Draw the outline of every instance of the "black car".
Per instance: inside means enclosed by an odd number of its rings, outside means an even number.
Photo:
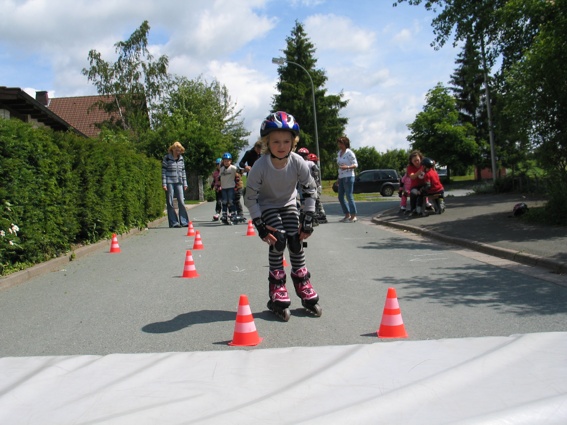
[[[392,196],[399,188],[399,176],[396,170],[390,169],[382,169],[378,170],[366,170],[361,172],[355,179],[353,193],[374,193],[378,192],[383,196]],[[335,182],[332,187],[333,190],[336,194],[338,191],[338,182]]]

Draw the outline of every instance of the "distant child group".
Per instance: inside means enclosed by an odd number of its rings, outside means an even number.
[[[433,160],[423,156],[421,152],[416,150],[410,153],[409,157],[409,161],[406,172],[400,181],[399,197],[401,197],[400,208],[400,212],[413,216],[428,216],[426,209],[433,209],[440,214],[444,212],[445,206],[443,199],[444,193],[444,188],[435,169],[435,164]],[[427,201],[430,198],[434,201],[435,207]],[[410,209],[407,208],[407,200],[409,196],[410,202]]]
[[[224,224],[231,224],[238,221],[239,217],[242,218],[243,212],[241,202],[242,191],[243,187],[242,176],[242,172],[239,168],[232,164],[232,155],[226,151],[221,158],[216,158],[216,168],[212,175],[211,187],[214,191],[216,196],[215,213],[212,220],[217,221],[220,219]],[[230,213],[230,218],[227,214]]]

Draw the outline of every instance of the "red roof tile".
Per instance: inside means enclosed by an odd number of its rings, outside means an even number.
[[[113,97],[109,96],[79,96],[77,97],[72,97],[50,98],[48,108],[63,119],[72,126],[89,137],[97,137],[101,130],[96,125],[108,120],[111,116],[118,117],[118,114],[109,114],[97,106],[91,107],[100,100],[113,101]]]

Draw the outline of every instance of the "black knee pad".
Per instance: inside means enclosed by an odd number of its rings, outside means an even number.
[[[284,231],[275,231],[277,232],[272,232],[272,233],[276,238],[277,239],[275,244],[273,245],[273,249],[278,252],[282,252],[285,250],[286,244],[286,235]]]
[[[303,245],[299,237],[299,233],[295,233],[295,234],[287,236],[289,251],[294,254],[298,254],[302,251]]]

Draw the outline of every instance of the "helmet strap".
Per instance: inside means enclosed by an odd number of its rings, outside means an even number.
[[[288,158],[289,156],[289,152],[286,156],[282,157],[281,158],[274,155],[270,152],[271,159],[272,158],[274,158],[279,160],[282,161]]]

